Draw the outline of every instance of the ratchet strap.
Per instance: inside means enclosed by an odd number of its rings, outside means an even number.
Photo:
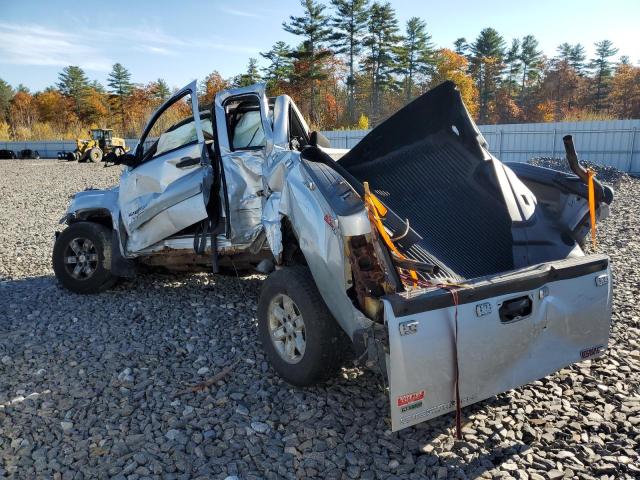
[[[462,419],[459,383],[459,366],[458,343],[458,307],[459,301],[458,292],[453,288],[449,286],[440,286],[451,293],[454,305],[454,373],[455,407],[455,414],[456,436],[456,440],[462,440]]]
[[[383,224],[382,219],[386,216],[387,212],[386,208],[375,195],[371,193],[368,182],[363,182],[364,190],[364,202],[368,212],[370,220],[375,227],[379,235],[390,250],[399,258],[406,261],[407,259],[397,248],[394,244],[391,238],[387,232]],[[415,270],[409,270],[411,280],[414,286],[416,287],[419,279]]]
[[[596,248],[596,215],[595,192],[594,182],[595,172],[590,168],[587,169],[588,181],[588,199],[590,219],[591,234],[592,246],[595,251]]]
[[[414,287],[434,287],[441,288],[448,291],[452,296],[454,307],[454,382],[456,438],[462,440],[462,423],[461,406],[459,386],[459,367],[458,344],[458,312],[459,298],[457,288],[468,286],[462,283],[444,282],[433,283],[419,279],[415,270],[408,270],[409,277],[405,274],[400,274],[400,277],[403,282],[412,283]],[[363,182],[364,190],[364,201],[371,222],[375,227],[379,235],[394,255],[403,260],[408,260],[397,248],[384,227],[382,220],[387,214],[387,209],[374,194],[371,193],[368,182]]]

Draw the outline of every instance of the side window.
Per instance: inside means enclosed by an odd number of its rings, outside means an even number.
[[[293,108],[289,107],[289,138],[290,144],[292,149],[300,150],[309,143],[308,135],[297,113]]]
[[[191,100],[191,95],[187,94],[165,109],[155,121],[145,139],[143,157],[143,161],[147,161],[157,156],[197,141],[197,136],[192,113]]]
[[[250,150],[263,148],[265,145],[265,133],[263,128],[259,101],[256,96],[250,95],[249,96],[233,98],[225,104],[225,108],[230,147],[234,150]]]

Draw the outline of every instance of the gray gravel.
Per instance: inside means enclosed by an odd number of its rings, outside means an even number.
[[[320,387],[295,390],[272,373],[257,342],[255,323],[256,301],[262,278],[254,275],[240,279],[206,275],[149,274],[98,296],[79,296],[59,288],[49,263],[54,231],[72,193],[90,186],[101,187],[117,182],[118,168],[50,161],[0,161],[0,473],[15,478],[253,478],[509,478],[526,479],[591,478],[639,478],[640,396],[639,309],[640,249],[638,222],[640,215],[640,181],[623,176],[617,180],[617,197],[612,217],[600,227],[600,250],[611,254],[615,276],[614,321],[610,350],[602,359],[587,361],[537,382],[465,409],[465,441],[454,442],[451,414],[392,435],[389,429],[387,400],[375,374],[355,368],[344,369],[340,378]],[[237,361],[230,375],[207,391],[177,395],[189,386],[204,380]]]

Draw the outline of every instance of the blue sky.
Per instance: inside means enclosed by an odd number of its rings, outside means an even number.
[[[90,77],[104,83],[112,64],[119,61],[131,71],[135,82],[144,83],[162,77],[175,87],[184,85],[194,78],[200,79],[217,69],[225,78],[245,70],[248,58],[267,50],[279,39],[295,45],[299,40],[282,30],[281,24],[290,15],[302,12],[298,0],[220,0],[198,1],[191,0],[142,2],[117,0],[101,2],[46,0],[0,0],[0,77],[15,86],[21,82],[34,91],[54,84],[62,67],[71,64],[81,65]],[[635,63],[640,62],[640,0],[520,1],[459,0],[447,4],[440,1],[414,0],[392,0],[392,4],[402,25],[411,15],[423,18],[437,46],[451,48],[454,39],[463,36],[472,41],[483,27],[493,26],[510,42],[511,38],[532,34],[538,38],[545,53],[553,57],[557,45],[564,41],[586,45],[589,54],[593,53],[593,42],[607,38]]]

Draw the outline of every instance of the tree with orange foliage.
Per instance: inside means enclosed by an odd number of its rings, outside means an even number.
[[[468,60],[463,56],[449,49],[441,49],[436,52],[436,68],[428,87],[432,88],[447,80],[451,80],[456,84],[467,107],[472,116],[476,116],[478,111],[478,90],[471,76],[467,73],[468,65]]]
[[[217,70],[211,73],[202,81],[200,86],[199,101],[200,105],[209,105],[213,103],[215,99],[215,95],[220,91],[229,88],[230,83],[222,77]]]
[[[625,63],[619,64],[611,81],[611,90],[608,96],[608,102],[611,106],[610,108],[617,118],[640,118],[640,67],[635,66]]]
[[[27,91],[22,90],[17,92],[11,100],[9,108],[9,117],[14,129],[23,128],[28,129],[32,128],[33,124],[37,119],[37,111],[35,107],[35,103],[32,95]]]
[[[153,88],[148,86],[146,87],[134,86],[131,90],[127,98],[124,107],[126,129],[123,131],[124,137],[135,138],[140,135],[151,115],[157,107],[157,101],[155,98]]]
[[[97,127],[106,127],[107,117],[109,113],[109,109],[105,95],[94,88],[88,88],[85,97],[85,103],[83,109],[83,116],[86,122]]]

